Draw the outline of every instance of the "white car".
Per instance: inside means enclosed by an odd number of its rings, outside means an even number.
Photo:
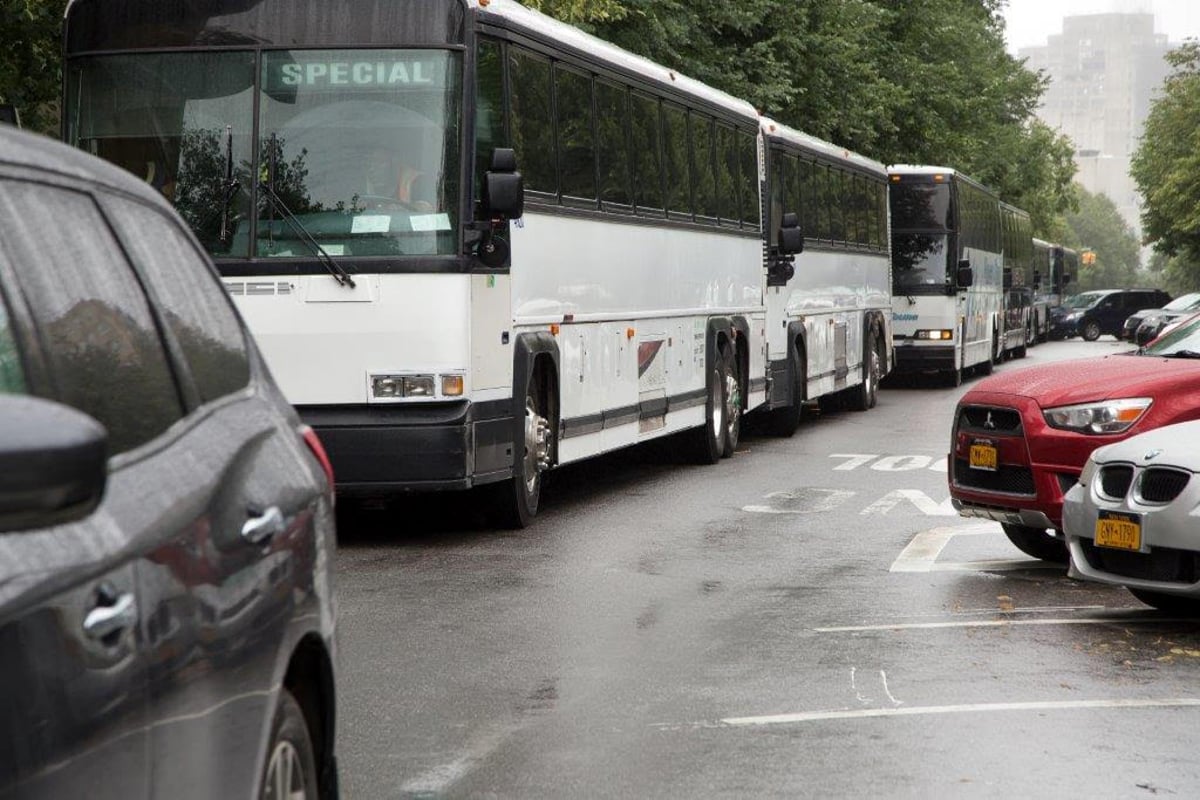
[[[1070,577],[1125,586],[1140,600],[1161,610],[1180,613],[1200,613],[1200,480],[1193,479],[1200,471],[1200,420],[1161,427],[1093,451],[1077,483],[1065,496],[1063,511],[1064,530],[1070,553]]]

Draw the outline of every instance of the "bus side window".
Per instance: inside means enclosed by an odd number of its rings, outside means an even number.
[[[562,197],[588,201],[592,206],[597,198],[596,183],[596,154],[593,127],[591,77],[556,64],[555,77],[558,155]]]
[[[689,115],[689,131],[691,144],[696,216],[709,218],[715,220],[718,216],[713,165],[714,147],[714,119],[693,111]]]
[[[800,214],[801,228],[806,238],[820,238],[818,219],[818,208],[820,201],[820,195],[816,179],[816,168],[812,161],[801,159],[798,164],[799,171],[798,190],[799,191],[797,212]]]
[[[531,191],[557,195],[558,185],[555,159],[553,117],[551,109],[550,61],[518,48],[509,46],[509,72],[511,84],[512,143],[526,188]]]
[[[500,43],[485,39],[480,41],[477,52],[475,138],[475,198],[480,197],[480,184],[483,174],[489,169],[494,148],[507,146],[507,129],[503,97],[503,67]],[[523,168],[522,164],[518,161],[518,169]]]
[[[626,89],[598,79],[595,84],[597,116],[598,152],[601,181],[600,198],[603,203],[614,205],[627,209],[632,205],[630,186],[630,156],[628,136],[629,119],[628,94]]]
[[[670,212],[688,217],[692,215],[691,178],[688,162],[687,123],[686,114],[683,109],[672,104],[663,104],[664,136],[667,174],[667,207]]]
[[[661,139],[661,124],[659,104],[656,99],[635,92],[632,97],[632,117],[634,149],[633,168],[634,198],[638,212],[662,217],[664,207],[662,181],[663,177]]]
[[[741,165],[739,188],[741,196],[740,211],[743,229],[760,230],[760,192],[758,170],[757,141],[755,136],[744,131],[738,131],[738,146]]]
[[[736,228],[739,223],[739,213],[738,208],[739,194],[737,190],[738,176],[738,163],[736,145],[736,134],[734,129],[719,124],[716,129],[717,136],[715,142],[715,175],[716,197],[720,220],[724,224],[731,224]]]

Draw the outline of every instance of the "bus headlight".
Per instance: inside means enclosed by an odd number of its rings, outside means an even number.
[[[928,340],[953,340],[953,331],[949,329],[922,329],[915,331],[914,338]]]
[[[441,392],[443,396],[450,397],[457,397],[463,394],[464,379],[462,375],[441,375]]]
[[[435,383],[433,375],[370,375],[371,399],[430,398],[435,397]]]

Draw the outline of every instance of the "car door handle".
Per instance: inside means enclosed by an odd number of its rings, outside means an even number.
[[[134,625],[137,618],[137,612],[134,594],[126,593],[117,597],[112,604],[98,606],[89,611],[84,620],[83,625],[84,632],[91,638],[97,640],[104,640]]]
[[[242,538],[253,545],[262,545],[285,530],[286,524],[282,513],[277,506],[272,506],[260,515],[248,519],[243,525],[241,532]]]

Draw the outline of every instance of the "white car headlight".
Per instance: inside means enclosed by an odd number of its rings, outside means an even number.
[[[1138,421],[1152,403],[1152,398],[1126,398],[1052,408],[1043,411],[1044,418],[1051,427],[1088,434],[1111,434],[1125,431]]]

